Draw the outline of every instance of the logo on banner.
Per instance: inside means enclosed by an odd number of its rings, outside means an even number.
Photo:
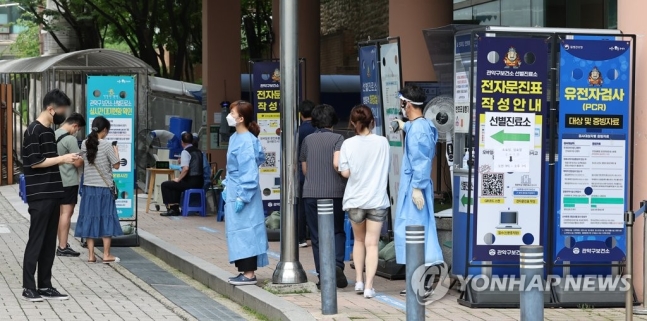
[[[515,48],[514,47],[510,47],[505,57],[504,58],[504,63],[506,67],[505,66],[506,69],[511,67],[515,69],[518,69],[521,65],[521,60]]]
[[[601,86],[603,83],[603,78],[598,68],[597,67],[593,67],[593,68],[589,73],[588,81],[590,86]]]

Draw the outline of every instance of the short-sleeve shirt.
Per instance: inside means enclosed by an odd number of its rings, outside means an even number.
[[[61,199],[64,195],[59,167],[56,165],[43,168],[32,168],[32,166],[42,163],[47,158],[57,157],[58,156],[54,130],[48,127],[43,126],[40,122],[34,121],[28,127],[24,134],[22,151],[23,169],[25,179],[27,202],[49,199]]]
[[[333,165],[334,152],[340,151],[344,139],[342,135],[323,129],[309,135],[304,139],[299,156],[299,162],[306,162],[306,172],[302,198],[343,198],[346,181],[335,169]]]
[[[58,166],[61,174],[62,183],[64,187],[75,186],[79,185],[79,169],[72,164],[63,164]],[[57,144],[57,150],[59,155],[63,155],[71,153],[76,153],[80,152],[77,139],[71,135],[67,135],[60,140]],[[69,134],[66,130],[60,128],[55,131],[55,139],[58,140],[62,135]]]
[[[350,170],[350,176],[347,183],[343,201],[343,209],[345,210],[357,208],[362,209],[385,209],[390,206],[387,191],[389,164],[390,153],[388,140],[383,136],[371,134],[367,136],[357,135],[344,141],[340,152],[339,161],[339,171]]]
[[[84,156],[84,179],[83,184],[84,186],[105,187],[111,187],[113,184],[112,166],[120,161],[119,160],[110,142],[100,139],[99,142],[97,154],[93,165],[88,162],[87,156],[86,138],[83,142],[81,148],[82,152],[86,152]]]
[[[186,150],[188,148],[192,146],[192,144],[189,144],[183,149],[180,155],[180,166],[183,167],[187,167],[190,165],[191,157],[190,153]]]

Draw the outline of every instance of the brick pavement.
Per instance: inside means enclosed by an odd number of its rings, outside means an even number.
[[[53,285],[62,292],[70,295],[70,299],[65,301],[29,302],[22,300],[22,260],[29,227],[27,219],[20,215],[4,197],[0,197],[0,320],[22,320],[26,321],[57,320],[148,320],[152,321],[165,320],[193,320],[184,313],[177,314],[171,309],[179,309],[168,302],[166,305],[121,274],[113,266],[101,264],[88,264],[78,258],[56,258],[53,269]],[[88,253],[83,253],[80,257],[85,258]]]
[[[235,267],[227,262],[227,250],[224,232],[224,222],[217,222],[214,215],[206,217],[160,217],[156,211],[145,214],[145,198],[139,198],[139,227],[144,230],[179,248],[232,273],[237,274]],[[338,306],[339,314],[333,319],[340,320],[364,319],[369,320],[405,320],[405,301],[398,293],[405,287],[404,281],[390,281],[377,276],[374,286],[379,295],[374,299],[368,300],[354,293],[352,286],[338,291]],[[471,309],[457,304],[458,292],[451,289],[449,294],[442,299],[426,307],[428,320],[517,320],[519,316],[519,309]],[[624,319],[624,309],[545,309],[545,320],[617,320]],[[309,311],[317,319],[331,320],[334,318],[320,316],[320,293],[314,293],[280,295],[286,300],[293,302]],[[260,284],[270,279],[277,262],[280,250],[278,242],[270,242],[270,265],[257,271]],[[317,278],[313,273],[314,267],[311,247],[299,249],[300,261],[307,272],[309,281],[316,282]],[[355,271],[347,265],[345,273],[351,282],[354,278]],[[2,187],[0,191],[7,197],[11,197],[10,193],[15,193],[16,188],[10,189]],[[647,320],[645,316],[633,316],[637,320]]]

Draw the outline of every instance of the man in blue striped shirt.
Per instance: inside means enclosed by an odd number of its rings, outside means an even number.
[[[59,169],[60,164],[73,164],[80,156],[74,153],[58,156],[54,130],[50,128],[52,124],[59,125],[64,122],[71,102],[67,95],[58,89],[54,89],[46,94],[43,100],[42,111],[36,120],[29,125],[23,136],[22,158],[28,208],[30,220],[29,238],[25,250],[23,266],[23,299],[34,302],[43,301],[43,299],[66,300],[68,296],[57,291],[52,285],[51,281],[53,264],[55,256],[61,198],[65,195]],[[34,276],[38,268],[38,288]]]

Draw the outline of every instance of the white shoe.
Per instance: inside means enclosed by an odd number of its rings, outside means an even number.
[[[362,282],[356,282],[355,286],[355,290],[357,293],[361,293],[364,292],[364,283]]]
[[[368,289],[364,290],[364,297],[367,298],[372,298],[376,296],[376,293],[374,289]]]
[[[308,244],[305,242],[301,243],[299,243],[299,247],[302,248],[308,247]]]

